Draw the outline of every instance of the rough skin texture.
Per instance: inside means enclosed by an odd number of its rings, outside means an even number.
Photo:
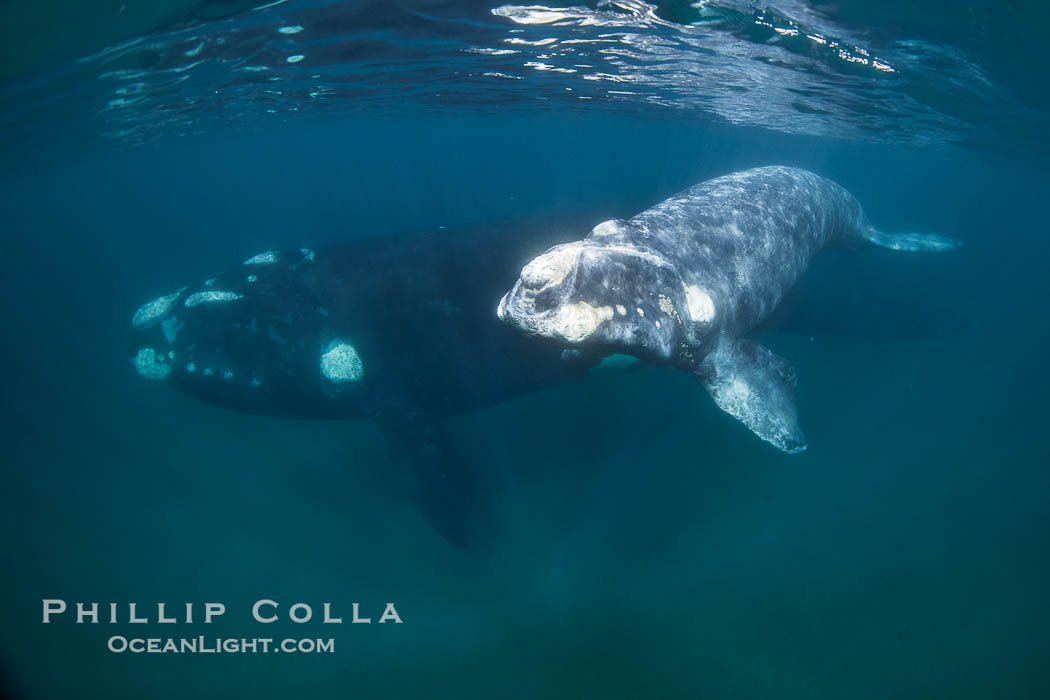
[[[905,251],[942,251],[955,247],[958,242],[935,235],[881,233],[869,223],[859,202],[840,185],[810,172],[792,167],[770,166],[739,172],[700,183],[626,220],[603,221],[585,239],[554,247],[528,264],[516,285],[504,297],[497,310],[501,319],[522,331],[602,355],[622,352],[648,361],[674,365],[695,374],[721,408],[743,422],[758,435],[788,453],[805,450],[805,440],[798,425],[794,401],[795,375],[789,364],[764,347],[742,339],[767,318],[803,274],[812,258],[824,248],[874,245]]]

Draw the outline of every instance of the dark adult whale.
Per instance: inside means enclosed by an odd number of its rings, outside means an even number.
[[[131,361],[141,376],[157,379],[204,401],[251,413],[306,418],[372,418],[381,426],[390,454],[418,506],[438,530],[453,544],[462,544],[478,485],[469,470],[453,455],[440,419],[582,377],[593,363],[562,355],[562,350],[526,338],[495,320],[493,305],[515,276],[523,262],[569,234],[565,222],[491,223],[481,227],[366,239],[349,243],[260,254],[198,286],[184,288],[143,305],[135,314]]]
[[[772,166],[743,171],[703,182],[629,219],[600,223],[582,240],[556,246],[526,264],[513,288],[499,301],[499,318],[523,332],[598,356],[619,353],[656,363],[670,364],[695,375],[722,409],[741,421],[758,436],[790,454],[807,448],[795,405],[796,376],[793,367],[765,347],[744,337],[765,321],[804,272],[812,258],[824,248],[872,245],[903,251],[944,251],[955,247],[959,242],[935,235],[881,233],[870,224],[856,198],[836,183],[799,168]]]

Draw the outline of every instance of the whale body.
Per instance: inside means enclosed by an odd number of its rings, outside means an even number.
[[[217,276],[147,302],[135,312],[129,358],[138,373],[206,402],[249,413],[308,419],[374,419],[381,428],[395,472],[428,521],[452,544],[463,546],[478,496],[478,480],[450,445],[442,420],[525,394],[576,381],[597,367],[624,366],[624,358],[675,365],[698,376],[722,407],[783,449],[796,451],[805,445],[793,414],[794,377],[788,363],[743,337],[767,318],[819,248],[871,244],[901,249],[949,249],[954,242],[935,236],[881,234],[868,225],[858,204],[843,188],[809,173],[789,168],[763,168],[701,184],[629,220],[600,223],[585,240],[557,246],[583,227],[584,216],[493,222],[474,227],[368,238],[331,245],[260,253]],[[856,327],[870,305],[865,296],[856,305],[844,301],[817,319],[822,328]],[[789,321],[775,329],[812,332]],[[518,282],[494,310],[498,299],[517,277]],[[873,317],[885,333],[886,315]]]
[[[441,419],[581,378],[594,363],[585,358],[563,357],[562,349],[532,341],[495,320],[494,303],[517,274],[522,262],[567,236],[572,223],[541,221],[516,222],[371,238],[325,246],[261,253],[201,284],[183,288],[143,305],[134,315],[130,361],[143,378],[156,379],[201,400],[249,413],[300,418],[360,418],[378,421],[397,472],[422,512],[450,543],[462,545],[477,494],[477,480],[450,447]]]
[[[836,183],[800,168],[770,166],[739,172],[700,183],[628,219],[602,222],[582,240],[558,245],[530,261],[498,305],[497,314],[506,323],[529,335],[597,357],[624,353],[652,363],[669,364],[694,375],[723,410],[738,419],[760,437],[790,454],[807,448],[795,405],[796,375],[791,365],[768,349],[746,337],[765,322],[797,282],[815,255],[827,248],[854,248],[871,245],[903,251],[946,251],[958,246],[958,242],[935,234],[886,234],[872,227],[857,199]]]

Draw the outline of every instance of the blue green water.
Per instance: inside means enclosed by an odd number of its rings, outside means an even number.
[[[1041,9],[1010,3],[784,4],[757,8],[737,3],[676,4],[606,3],[557,12],[444,3],[290,3],[255,11],[246,3],[176,3],[122,32],[101,2],[88,31],[54,23],[32,66],[5,75],[0,210],[3,214],[2,487],[0,494],[0,694],[30,698],[348,697],[365,698],[1050,698],[1050,523],[1048,330],[1046,104],[1032,38]],[[770,330],[761,340],[798,368],[800,413],[811,448],[800,456],[781,455],[718,410],[692,378],[664,367],[596,377],[448,420],[455,446],[479,476],[485,501],[478,536],[463,550],[445,544],[390,478],[380,431],[371,422],[265,419],[208,406],[137,376],[126,360],[130,316],[141,303],[267,250],[531,216],[625,218],[706,177],[771,163],[803,166],[846,186],[882,230],[936,232],[965,242],[950,255],[901,257],[882,250],[826,254],[809,272],[804,323]],[[334,654],[115,654],[105,648],[111,635],[335,638]],[[140,605],[225,602],[228,613],[214,624],[74,624],[71,614],[41,625],[44,599]],[[348,623],[353,601],[375,618],[394,600],[402,625],[255,624],[249,608],[258,599],[332,606]],[[847,55],[829,54],[809,35],[840,43]],[[842,298],[859,298],[866,315],[843,312]],[[848,59],[875,55],[893,73]]]

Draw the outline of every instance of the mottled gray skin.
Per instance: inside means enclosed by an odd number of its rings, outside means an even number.
[[[791,366],[766,348],[745,338],[774,311],[817,253],[826,248],[876,245],[901,250],[948,250],[958,243],[938,236],[914,234],[889,235],[877,231],[867,219],[859,202],[838,184],[802,169],[774,166],[735,173],[698,184],[625,221],[604,221],[581,241],[556,246],[529,263],[497,309],[500,318],[527,333],[602,355],[622,352],[651,362],[670,364],[694,374],[721,407],[766,440],[787,452],[799,452],[807,447],[797,419],[794,400],[795,376]]]

